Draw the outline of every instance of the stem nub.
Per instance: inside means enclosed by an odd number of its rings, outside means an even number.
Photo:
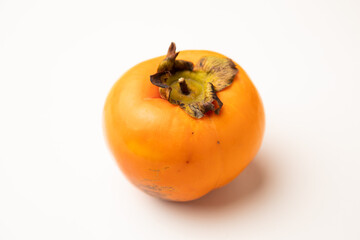
[[[189,89],[184,78],[182,77],[178,79],[178,83],[179,83],[182,94],[187,95],[191,94],[190,93]]]

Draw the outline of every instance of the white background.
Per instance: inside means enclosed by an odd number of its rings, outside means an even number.
[[[360,239],[360,156],[359,152],[360,116],[360,2],[355,0],[257,1],[67,1],[0,1],[0,239],[266,239]],[[237,62],[245,69],[257,87],[263,99],[267,118],[265,138],[261,149],[256,158],[238,178],[228,185],[194,202],[184,203],[164,202],[146,195],[131,185],[118,169],[105,143],[102,130],[102,108],[109,89],[126,70],[141,61],[164,54],[171,41],[177,42],[178,50],[193,49],[206,49],[223,53]]]

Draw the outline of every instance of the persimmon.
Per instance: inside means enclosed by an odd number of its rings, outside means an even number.
[[[116,82],[109,93],[104,106],[104,127],[106,139],[120,169],[133,184],[150,195],[171,201],[189,201],[199,198],[212,190],[223,186],[233,180],[253,159],[260,147],[264,133],[265,119],[262,101],[255,87],[243,69],[230,59],[216,52],[201,50],[191,50],[176,52],[174,43],[172,43],[166,56],[157,57],[140,63],[129,70]]]

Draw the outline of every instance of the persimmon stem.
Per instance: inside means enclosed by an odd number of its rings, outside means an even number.
[[[187,95],[191,94],[190,93],[189,89],[184,78],[182,78],[182,77],[178,79],[178,83],[179,83],[182,94]]]

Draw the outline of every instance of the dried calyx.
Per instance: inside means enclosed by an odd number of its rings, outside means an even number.
[[[173,104],[179,105],[186,113],[195,118],[201,118],[209,111],[213,111],[218,115],[223,104],[217,96],[216,92],[220,91],[230,85],[238,71],[235,65],[231,59],[223,57],[207,56],[202,57],[195,65],[189,61],[181,60],[175,60],[179,52],[176,53],[176,47],[174,43],[171,43],[166,57],[159,65],[156,74],[150,76],[150,80],[154,85],[159,86],[160,96]]]

